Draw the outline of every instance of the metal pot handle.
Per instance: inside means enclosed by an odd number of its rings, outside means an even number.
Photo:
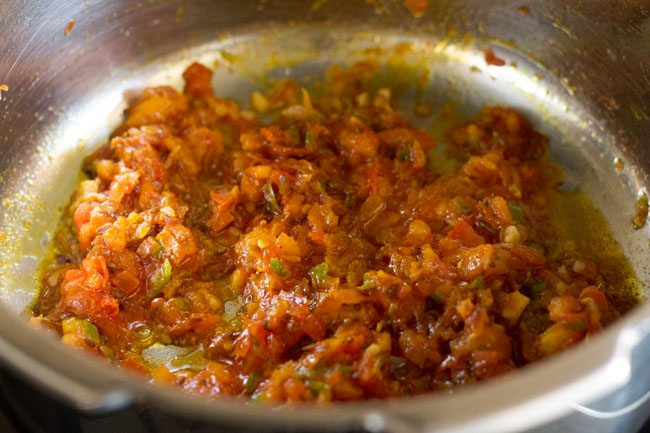
[[[632,403],[620,409],[609,411],[601,411],[589,408],[585,406],[577,404],[572,404],[573,409],[587,416],[600,419],[612,419],[620,417],[632,412],[640,407],[650,399],[650,389],[638,399]]]
[[[650,319],[642,322],[638,327],[624,329],[621,333],[617,341],[615,352],[615,356],[626,363],[631,373],[632,370],[633,356],[632,352],[638,345],[650,335]],[[571,407],[578,412],[593,418],[602,419],[614,419],[628,414],[634,411],[640,407],[650,399],[650,389],[637,399],[621,408],[613,410],[597,410],[578,403],[571,403]]]

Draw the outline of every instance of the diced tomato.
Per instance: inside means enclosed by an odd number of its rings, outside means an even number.
[[[212,84],[211,82],[212,78],[212,71],[203,65],[195,62],[188,67],[182,75],[186,82],[185,89],[185,93],[190,96],[198,98],[213,95]]]
[[[462,246],[468,248],[476,247],[480,245],[485,243],[485,239],[481,236],[477,234],[469,223],[463,218],[458,221],[458,222],[454,228],[447,233],[447,238],[452,239],[459,241]]]
[[[156,237],[158,241],[176,265],[180,265],[186,258],[196,253],[197,249],[191,230],[180,224],[172,224],[165,227]]]
[[[461,258],[457,266],[464,280],[471,280],[479,276],[480,274],[488,269],[492,261],[493,251],[492,245],[488,244],[485,244],[472,248],[461,254]]]

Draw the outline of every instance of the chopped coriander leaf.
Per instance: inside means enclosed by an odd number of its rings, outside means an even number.
[[[445,303],[445,297],[441,294],[437,292],[433,292],[431,295],[431,298],[437,303],[441,304]]]

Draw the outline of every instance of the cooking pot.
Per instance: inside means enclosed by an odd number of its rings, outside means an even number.
[[[146,85],[178,83],[182,69],[195,59],[215,67],[215,92],[240,99],[268,79],[288,76],[308,81],[331,64],[371,58],[385,65],[405,91],[404,103],[417,99],[431,105],[432,117],[414,117],[414,122],[427,127],[450,100],[462,114],[473,114],[485,103],[505,104],[521,110],[551,141],[550,155],[566,170],[565,187],[584,190],[602,212],[635,271],[647,297],[649,271],[648,228],[634,230],[631,222],[637,197],[646,191],[650,166],[650,6],[649,0],[529,1],[435,0],[421,17],[414,16],[402,1],[296,0],[217,1],[207,0],[110,1],[88,0],[47,1],[3,0],[0,4],[0,83],[9,86],[0,99],[0,300],[0,359],[20,376],[85,413],[100,415],[134,406],[147,411],[156,431],[301,431],[438,432],[585,431],[616,432],[635,431],[649,411],[650,305],[644,302],[584,345],[491,381],[449,392],[438,392],[414,398],[321,406],[307,405],[279,409],[227,400],[210,401],[158,386],[63,346],[53,337],[29,325],[27,311],[36,293],[38,264],[47,253],[61,210],[78,182],[82,157],[101,144],[120,120],[127,101]],[[500,66],[486,63],[484,52],[489,49],[506,64]]]

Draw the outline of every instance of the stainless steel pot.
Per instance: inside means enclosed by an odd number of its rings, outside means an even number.
[[[603,212],[646,289],[649,275],[648,228],[635,231],[630,223],[636,197],[647,188],[650,169],[650,2],[646,0],[538,1],[434,1],[424,17],[414,19],[400,1],[292,0],[222,1],[203,0],[134,2],[129,0],[42,1],[4,0],[0,2],[0,83],[10,86],[0,101],[0,240],[2,255],[0,262],[0,358],[18,373],[85,412],[102,414],[134,404],[154,412],[159,431],[180,431],[182,425],[198,431],[338,431],[439,432],[582,431],[619,432],[634,431],[649,411],[650,370],[645,367],[650,359],[650,304],[643,304],[586,344],[497,380],[449,393],[441,392],[417,398],[320,407],[304,406],[279,410],[224,400],[210,402],[156,386],[75,352],[28,325],[24,310],[35,294],[37,264],[47,250],[50,235],[78,178],[81,158],[102,141],[119,121],[127,97],[146,85],[179,80],[181,70],[193,59],[219,64],[214,84],[219,95],[243,96],[264,76],[305,78],[321,72],[329,64],[373,56],[403,71],[402,85],[425,71],[429,82],[420,90],[436,111],[450,99],[469,114],[486,102],[508,104],[525,112],[535,125],[551,137],[551,155],[564,166],[570,184],[584,189]],[[488,47],[508,63],[501,67],[486,65],[482,52]],[[410,42],[412,49],[402,53],[394,46]],[[382,53],[368,47],[383,47]]]

